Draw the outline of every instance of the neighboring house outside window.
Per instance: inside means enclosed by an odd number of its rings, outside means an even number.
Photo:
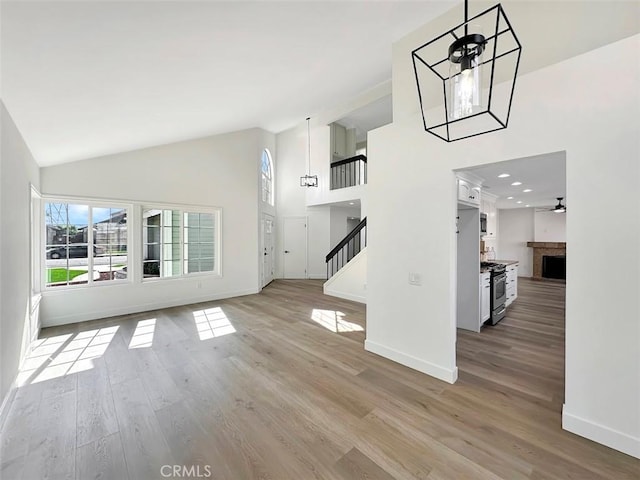
[[[262,201],[270,205],[274,206],[274,181],[273,162],[268,149],[264,149],[262,155],[261,161],[262,193]]]
[[[143,278],[162,278],[173,277],[197,273],[220,274],[219,255],[219,239],[220,211],[215,209],[205,209],[194,211],[186,211],[175,208],[166,208],[144,207],[143,212],[143,221],[142,225],[143,235]]]
[[[52,287],[79,285],[89,285],[125,279],[128,260],[128,208],[106,205],[94,205],[79,203],[49,201],[44,203],[45,215],[45,287]]]

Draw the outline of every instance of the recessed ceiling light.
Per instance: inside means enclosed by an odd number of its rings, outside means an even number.
[[[506,198],[510,200],[514,198],[513,196],[509,196],[509,197]]]
[[[349,202],[349,205],[354,205],[354,202]]]
[[[514,182],[510,185],[514,186],[517,186],[522,185],[522,182],[516,181],[517,182]]]
[[[522,201],[518,201],[515,203],[519,204],[522,204]]]
[[[528,204],[525,205],[526,207],[530,207],[530,205]]]
[[[503,173],[499,175],[498,174],[498,178],[506,178],[510,176],[511,175],[507,173]]]
[[[533,190],[531,189],[524,189],[523,192],[526,193],[530,192]]]

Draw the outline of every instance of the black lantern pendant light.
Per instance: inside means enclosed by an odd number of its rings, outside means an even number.
[[[448,142],[470,137],[506,128],[508,121],[521,51],[521,46],[500,4],[468,19],[468,0],[464,2],[464,22],[412,51],[412,57],[424,127],[426,131]],[[444,104],[436,105],[444,100]]]
[[[318,187],[318,179],[317,175],[311,175],[310,172],[311,155],[310,140],[310,117],[306,117],[307,125],[307,133],[308,155],[308,167],[307,174],[301,177],[300,178],[300,186],[309,187]]]

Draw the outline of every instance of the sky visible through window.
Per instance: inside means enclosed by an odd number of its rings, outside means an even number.
[[[79,204],[68,204],[68,225],[88,225],[88,206]],[[93,213],[93,222],[98,223],[110,219],[113,209],[105,208],[94,208]],[[51,205],[61,208],[64,213],[64,203],[52,203]],[[46,215],[46,223],[51,224],[51,218]]]

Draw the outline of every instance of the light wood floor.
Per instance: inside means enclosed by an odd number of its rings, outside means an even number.
[[[211,472],[211,478],[236,480],[375,479],[639,479],[640,461],[561,430],[564,359],[564,285],[520,280],[519,297],[501,323],[478,334],[458,331],[459,382],[452,386],[363,351],[365,313],[363,305],[324,296],[320,281],[277,281],[256,295],[44,330],[23,375],[25,383],[18,391],[2,431],[2,479],[160,479],[172,464],[193,467],[191,478]]]

